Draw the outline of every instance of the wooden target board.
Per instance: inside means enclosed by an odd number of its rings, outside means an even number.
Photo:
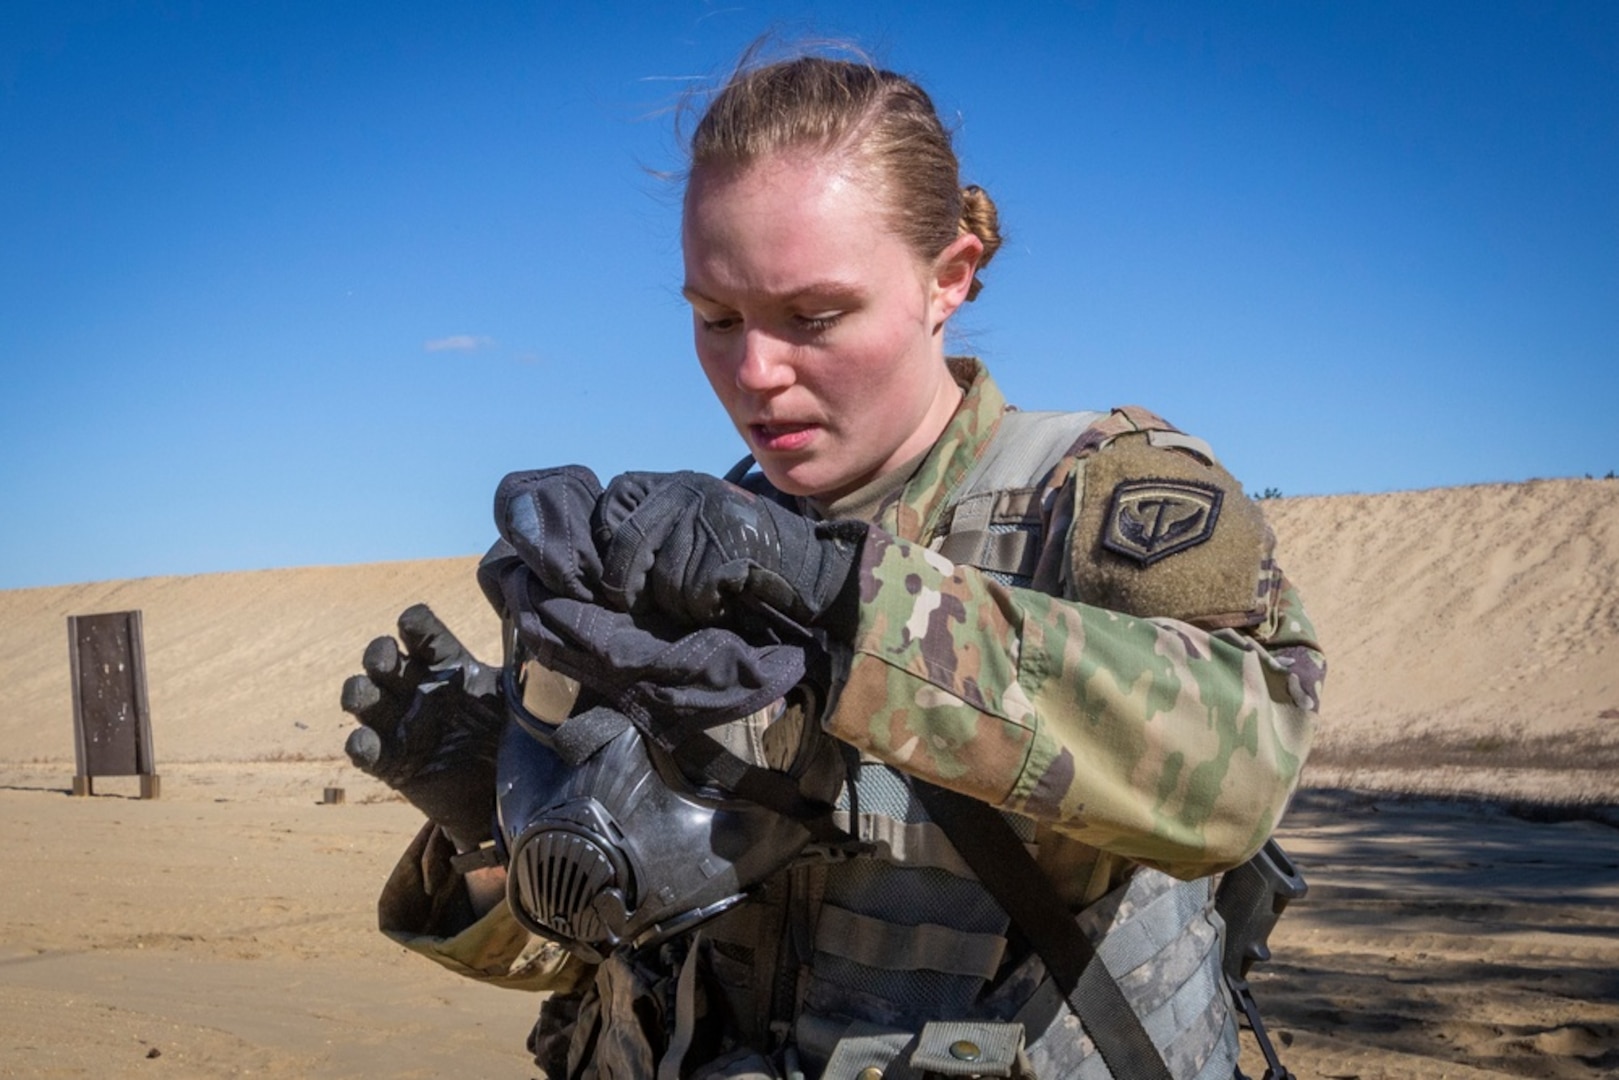
[[[68,616],[68,623],[77,771],[73,788],[75,795],[92,795],[94,776],[139,776],[141,798],[158,798],[159,778],[155,771],[145,669],[141,611],[132,611]]]

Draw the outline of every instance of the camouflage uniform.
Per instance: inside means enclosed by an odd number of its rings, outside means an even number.
[[[1271,536],[1257,510],[1201,445],[1139,408],[1100,416],[1056,466],[1031,486],[997,493],[991,510],[968,523],[953,502],[1003,420],[1005,399],[976,361],[950,361],[966,400],[930,452],[863,515],[875,525],[861,555],[859,628],[839,657],[826,731],[860,751],[839,818],[865,845],[862,857],[793,867],[700,932],[708,1014],[725,1018],[726,1031],[714,1048],[742,1062],[714,1075],[770,1076],[758,1052],[794,1042],[808,1075],[894,1060],[929,1020],[983,1019],[1026,1026],[1040,1075],[1108,1075],[1027,947],[1011,945],[1005,917],[908,795],[908,775],[969,795],[1007,814],[1139,1010],[1208,1030],[1174,1035],[1192,1049],[1165,1051],[1175,1076],[1229,1075],[1236,1028],[1205,985],[1192,1020],[1182,999],[1217,966],[1219,927],[1209,912],[1207,876],[1246,860],[1273,830],[1292,792],[1309,745],[1325,664],[1297,595],[1271,559]],[[577,989],[589,975],[579,964],[516,933],[503,904],[470,928],[451,924],[428,899],[441,890],[430,841],[420,837],[383,894],[382,926],[405,944],[466,975],[530,988]],[[1139,909],[1171,910],[1177,934],[1201,951],[1172,962],[1124,941]],[[611,1034],[615,1016],[614,975],[586,994],[585,1022]],[[1012,553],[992,566],[942,555],[995,549]],[[588,1040],[576,1037],[572,1064],[583,1067]],[[1166,522],[1163,505],[1191,510]],[[841,514],[848,505],[802,509]]]
[[[1299,598],[1273,561],[1269,533],[1234,481],[1224,480],[1224,521],[1243,513],[1252,545],[1246,580],[1221,580],[1232,557],[1184,568],[1203,553],[1196,548],[1168,556],[1138,574],[1165,578],[1141,587],[1094,567],[1106,502],[1116,484],[1143,473],[1219,474],[1174,449],[1193,440],[1170,438],[1149,449],[1143,428],[1163,423],[1141,409],[1119,410],[1090,430],[1078,455],[1063,460],[1034,499],[1047,541],[1035,555],[1030,589],[1007,588],[986,575],[951,564],[926,550],[946,526],[947,496],[966,474],[1006,408],[1003,397],[977,364],[955,360],[954,370],[967,380],[967,399],[900,498],[884,508],[863,554],[861,620],[828,731],[896,768],[1028,817],[1089,849],[1055,878],[1078,888],[1072,901],[1083,905],[1133,860],[1186,879],[1240,864],[1271,834],[1295,786],[1309,746],[1325,663]],[[1116,447],[1136,459],[1114,467],[1105,452]]]

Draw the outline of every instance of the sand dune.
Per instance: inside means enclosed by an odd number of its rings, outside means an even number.
[[[128,580],[0,592],[0,739],[8,760],[73,759],[66,616],[137,609],[142,611],[155,750],[158,763],[339,756],[349,720],[337,708],[339,690],[372,636],[392,632],[397,614],[411,603],[425,599],[482,656],[498,658],[498,627],[474,580],[476,557],[455,559]]]
[[[0,1076],[530,1076],[521,1048],[535,1002],[462,982],[404,954],[372,931],[371,900],[418,815],[341,758],[349,723],[335,701],[370,637],[390,630],[399,609],[426,599],[482,657],[497,657],[496,626],[475,585],[469,558],[122,581],[0,592],[0,800],[9,883],[0,893]],[[1619,734],[1619,481],[1562,480],[1413,492],[1266,501],[1286,569],[1304,592],[1332,659],[1324,722],[1304,795],[1282,832],[1313,884],[1277,931],[1277,961],[1254,980],[1289,1064],[1300,1077],[1604,1077],[1619,1071],[1619,828]],[[98,781],[95,800],[67,797],[73,764],[66,616],[126,609],[142,610],[161,801],[135,802],[128,782]],[[1488,792],[1577,807],[1528,820],[1489,806],[1400,800],[1371,791]],[[325,785],[345,787],[345,805],[317,805]]]
[[[1329,652],[1330,671],[1313,781],[1337,782],[1347,773],[1382,786],[1472,789],[1526,795],[1549,794],[1548,781],[1563,795],[1619,800],[1619,480],[1550,480],[1413,492],[1275,500],[1264,505],[1278,535],[1283,565],[1301,588]],[[1404,763],[1408,776],[1377,777]]]
[[[1428,725],[1503,728],[1538,733],[1612,724],[1602,712],[1619,707],[1619,481],[1558,480],[1401,493],[1275,500],[1265,504],[1281,545],[1284,565],[1299,584],[1327,642],[1332,663],[1329,738],[1361,738]]]

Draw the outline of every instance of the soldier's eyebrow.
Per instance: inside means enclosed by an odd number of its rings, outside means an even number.
[[[807,297],[812,297],[819,301],[830,301],[836,303],[851,303],[858,300],[863,294],[859,287],[851,283],[834,279],[827,279],[806,284],[783,296],[771,298],[783,304],[791,304]],[[682,286],[681,294],[690,303],[700,302],[714,305],[725,306],[723,302],[710,297],[689,283]]]

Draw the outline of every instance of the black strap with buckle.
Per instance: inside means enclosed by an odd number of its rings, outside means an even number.
[[[1113,1076],[1139,1080],[1175,1080],[1137,1014],[1060,897],[1003,817],[983,802],[916,780],[913,786],[929,814],[944,831],[968,865],[1032,944]]]

